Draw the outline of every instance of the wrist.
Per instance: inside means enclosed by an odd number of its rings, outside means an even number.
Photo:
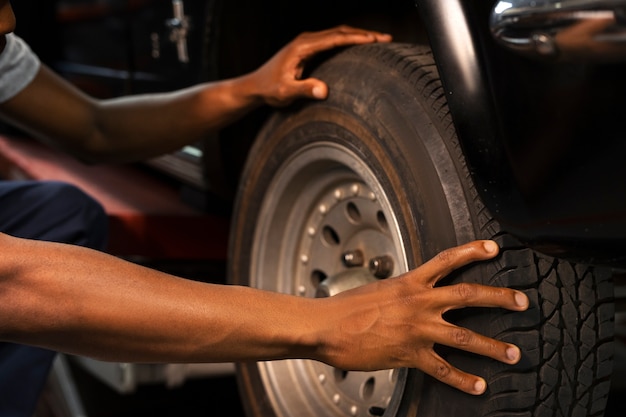
[[[257,71],[249,73],[230,80],[232,81],[232,89],[231,89],[233,96],[237,100],[249,108],[255,108],[266,104],[266,99],[259,86]]]
[[[304,332],[298,342],[307,353],[306,358],[316,360],[334,366],[338,366],[341,362],[341,358],[345,354],[346,344],[342,332],[344,327],[341,320],[345,313],[342,309],[341,303],[334,298],[326,298],[310,299],[311,304],[307,313],[308,327],[306,332]]]

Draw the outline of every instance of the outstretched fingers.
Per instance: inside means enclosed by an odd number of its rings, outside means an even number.
[[[451,347],[494,359],[509,364],[516,364],[521,358],[521,351],[517,346],[482,335],[465,328],[456,326],[444,320],[443,315],[450,310],[468,307],[492,307],[518,311],[526,310],[529,305],[528,297],[522,292],[513,289],[465,283],[433,288],[438,281],[455,270],[476,261],[491,259],[497,255],[499,249],[495,241],[483,240],[468,243],[442,252],[409,274],[413,274],[413,283],[428,287],[428,303],[436,316],[425,332],[432,343]],[[438,355],[431,347],[420,352],[418,359],[418,367],[435,378],[465,392],[477,395],[483,393],[486,388],[486,382],[480,377],[466,373],[453,367]]]
[[[465,328],[446,323],[447,324],[439,327],[437,334],[433,335],[433,341],[438,344],[448,346],[494,359],[507,364],[516,364],[521,358],[521,350],[515,345],[490,338]]]
[[[454,285],[446,286],[433,289],[442,307],[442,313],[455,309],[467,307],[498,307],[516,311],[522,311],[528,308],[529,302],[528,297],[522,292],[508,288],[482,285],[471,283],[460,283]]]
[[[457,269],[476,261],[491,259],[497,255],[499,251],[499,247],[494,241],[488,240],[477,240],[458,246],[447,249],[441,252],[420,267],[426,279],[425,285],[433,286],[441,279]]]
[[[293,88],[298,91],[299,95],[316,99],[325,99],[328,94],[328,86],[321,80],[313,78],[302,80],[301,75],[304,63],[318,53],[339,47],[361,44],[384,42],[390,42],[393,38],[389,35],[374,31],[365,30],[344,25],[329,29],[317,32],[306,32],[298,36],[292,43],[291,47],[295,51],[294,55],[298,60],[297,70],[295,78],[293,81]]]
[[[453,366],[442,358],[433,350],[429,350],[421,355],[419,369],[436,379],[455,388],[472,395],[480,395],[484,393],[487,387],[486,381],[483,378],[464,372]]]
[[[265,64],[253,73],[254,90],[258,90],[257,95],[263,98],[266,104],[278,107],[286,106],[298,98],[325,99],[328,95],[328,87],[324,81],[313,78],[302,79],[305,63],[318,53],[343,46],[380,42],[391,42],[391,36],[383,33],[346,26],[339,26],[334,28],[316,32],[304,32],[286,45]]]
[[[333,28],[317,32],[305,32],[295,39],[295,44],[302,46],[301,58],[306,59],[322,51],[344,46],[380,42],[390,42],[392,39],[391,35],[378,32],[343,25]]]

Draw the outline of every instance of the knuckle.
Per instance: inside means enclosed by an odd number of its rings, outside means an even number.
[[[476,295],[477,289],[474,285],[467,283],[460,283],[455,286],[455,290],[460,299],[466,301],[472,300]]]
[[[279,102],[283,102],[285,101],[290,97],[291,93],[291,89],[288,85],[282,84],[277,88],[276,92],[275,97]]]
[[[284,47],[284,51],[285,51],[287,55],[295,56],[297,57],[301,55],[303,49],[305,48],[309,41],[310,35],[303,33],[298,36],[294,41]]]
[[[313,34],[313,32],[308,31],[304,31],[295,37],[295,40],[301,40],[310,38]]]
[[[468,390],[466,389],[471,389],[472,384],[470,378],[462,374],[460,374],[454,379],[456,379],[456,383],[455,385],[460,388],[463,389]]]
[[[452,338],[457,346],[468,346],[472,342],[473,338],[471,333],[469,330],[462,328],[454,328],[452,331]]]
[[[503,351],[505,351],[506,347],[502,347],[501,344],[494,340],[487,340],[485,343],[486,355],[490,357],[497,357],[501,356]]]
[[[441,362],[438,362],[434,370],[434,377],[440,380],[445,380],[451,373],[451,371],[450,366],[445,363]]]
[[[453,258],[453,254],[451,250],[447,249],[438,253],[435,257],[437,262],[446,265],[450,264]]]

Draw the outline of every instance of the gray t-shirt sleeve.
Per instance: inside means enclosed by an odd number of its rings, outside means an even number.
[[[4,102],[15,96],[33,80],[40,67],[40,61],[27,44],[20,38],[12,33],[6,35],[6,46],[4,50],[0,55],[0,103]]]

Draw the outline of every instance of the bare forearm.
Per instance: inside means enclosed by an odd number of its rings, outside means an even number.
[[[202,85],[171,93],[138,96],[102,101],[92,99],[43,66],[33,81],[15,97],[0,105],[0,115],[40,138],[64,149],[77,157],[94,162],[138,160],[165,153],[195,141],[236,120],[259,105],[286,106],[298,98],[323,99],[329,93],[324,81],[311,78],[302,79],[305,63],[318,52],[348,45],[391,41],[390,35],[344,26],[340,26],[329,30],[302,34],[280,50],[268,61],[258,69],[241,77]]]
[[[86,249],[64,245],[27,241],[1,236],[3,250],[0,301],[0,335],[6,340],[44,346],[58,350],[110,360],[153,362],[214,362],[313,356],[315,341],[307,317],[314,317],[308,309],[314,301],[242,287],[206,284],[174,277]]]
[[[2,111],[8,119],[41,139],[64,149],[76,157],[93,162],[118,162],[139,160],[163,154],[199,140],[236,120],[261,104],[262,100],[255,94],[254,83],[246,76],[235,79],[203,84],[174,92],[158,94],[139,95],[99,101],[88,97],[44,67],[33,82],[20,94],[4,105]],[[39,97],[35,102],[31,97]]]
[[[257,96],[248,76],[200,85],[170,93],[126,97],[100,102],[97,114],[95,136],[91,140],[97,150],[98,160],[138,160],[163,154],[202,139],[237,120],[252,110],[263,104],[262,100]]]
[[[494,340],[448,323],[441,316],[448,310],[470,306],[497,307],[520,311],[528,307],[528,299],[523,293],[508,289],[469,284],[434,288],[436,282],[454,270],[475,261],[489,259],[497,254],[496,243],[476,241],[449,250],[401,277],[380,281],[324,299],[309,299],[242,287],[206,284],[182,279],[144,268],[92,250],[65,245],[23,240],[0,235],[0,340],[26,343],[109,360],[141,362],[203,362],[246,361],[297,358],[320,360],[340,369],[353,370],[370,370],[400,367],[416,367],[446,383],[473,394],[481,394],[487,386],[483,380],[454,368],[434,351],[434,344],[439,343],[514,364],[521,358],[520,350],[512,344]]]

